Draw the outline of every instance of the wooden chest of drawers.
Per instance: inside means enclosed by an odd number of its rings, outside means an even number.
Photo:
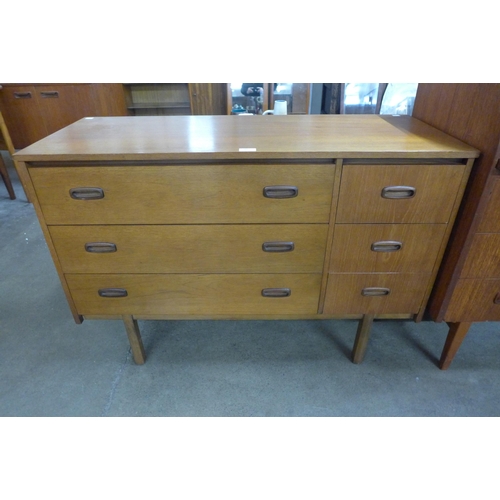
[[[137,363],[145,360],[136,319],[209,318],[361,318],[354,350],[354,362],[362,361],[372,318],[419,318],[423,311],[477,150],[407,117],[331,116],[271,117],[253,116],[95,118],[82,120],[16,154],[16,159],[23,162],[21,172],[32,193],[35,207],[76,322],[89,318],[123,318]]]
[[[446,321],[450,328],[441,357],[440,366],[443,370],[448,368],[473,322],[500,320],[500,216],[500,84],[421,84],[415,100],[414,114],[424,121],[458,138],[466,141],[482,152],[475,163],[448,247],[428,305],[428,316],[435,321]]]

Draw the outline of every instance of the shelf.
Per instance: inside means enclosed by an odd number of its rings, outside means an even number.
[[[190,108],[190,102],[171,102],[167,103],[134,103],[128,106],[128,109],[145,109],[164,108],[162,109],[169,108]]]

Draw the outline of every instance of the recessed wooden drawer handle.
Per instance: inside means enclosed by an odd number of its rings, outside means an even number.
[[[32,96],[31,92],[14,92],[14,98],[17,99],[23,99],[32,98]]]
[[[104,198],[104,193],[103,189],[99,188],[89,187],[80,187],[78,188],[74,188],[70,189],[70,194],[71,198],[78,200],[93,200],[100,199]]]
[[[414,187],[406,186],[389,186],[382,189],[381,196],[388,199],[406,199],[411,198],[415,196],[416,190]]]
[[[278,186],[268,186],[264,187],[263,192],[264,197],[269,198],[279,199],[292,198],[298,196],[298,187],[294,186],[276,185]]]
[[[397,241],[378,241],[371,244],[371,250],[377,252],[392,252],[399,251],[402,247],[402,243]]]
[[[59,96],[59,95],[58,91],[41,91],[40,94],[42,98],[58,98]]]
[[[385,296],[390,294],[390,289],[388,288],[376,287],[367,287],[362,290],[361,294],[364,296]]]
[[[266,252],[288,252],[294,250],[294,242],[274,241],[264,242],[262,246],[262,250]]]
[[[102,242],[90,242],[85,244],[85,250],[90,253],[109,253],[116,252],[117,248],[114,243]]]
[[[98,292],[99,296],[105,298],[113,298],[125,297],[129,296],[126,289],[118,288],[105,288],[103,289],[99,289]]]
[[[267,297],[273,298],[288,297],[291,295],[291,290],[288,288],[267,288],[262,290],[262,296]]]
[[[500,293],[496,293],[498,294],[495,297],[493,302],[495,303],[493,304],[498,304],[496,305],[500,304]]]

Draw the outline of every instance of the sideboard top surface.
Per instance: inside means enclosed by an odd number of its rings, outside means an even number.
[[[14,154],[16,159],[22,161],[95,161],[212,159],[243,160],[283,158],[287,159],[328,158],[472,158],[479,156],[479,151],[416,119],[406,116],[354,115],[309,115],[289,116],[176,116],[98,117],[84,118]]]

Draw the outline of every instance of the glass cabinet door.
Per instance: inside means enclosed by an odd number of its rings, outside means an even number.
[[[271,96],[270,109],[274,109],[274,100],[287,100],[287,114],[309,114],[310,107],[311,83],[275,83],[271,85],[270,94]]]
[[[236,115],[244,113],[257,114],[261,114],[268,109],[268,83],[229,83],[227,92],[228,100],[228,106],[227,104],[228,114]]]
[[[345,83],[342,88],[343,94],[341,97],[341,114],[376,114],[377,110],[377,105],[379,98],[379,83]]]
[[[418,85],[417,83],[344,83],[341,88],[341,99],[340,114],[388,114],[411,115]]]
[[[412,115],[414,103],[418,86],[418,83],[389,83],[384,93],[383,98],[381,103],[380,114]]]
[[[275,100],[285,100],[287,103],[287,114],[310,114],[311,90],[311,83],[228,83],[228,114],[240,114],[245,113],[256,114],[260,114],[269,109],[274,109],[274,104]]]

